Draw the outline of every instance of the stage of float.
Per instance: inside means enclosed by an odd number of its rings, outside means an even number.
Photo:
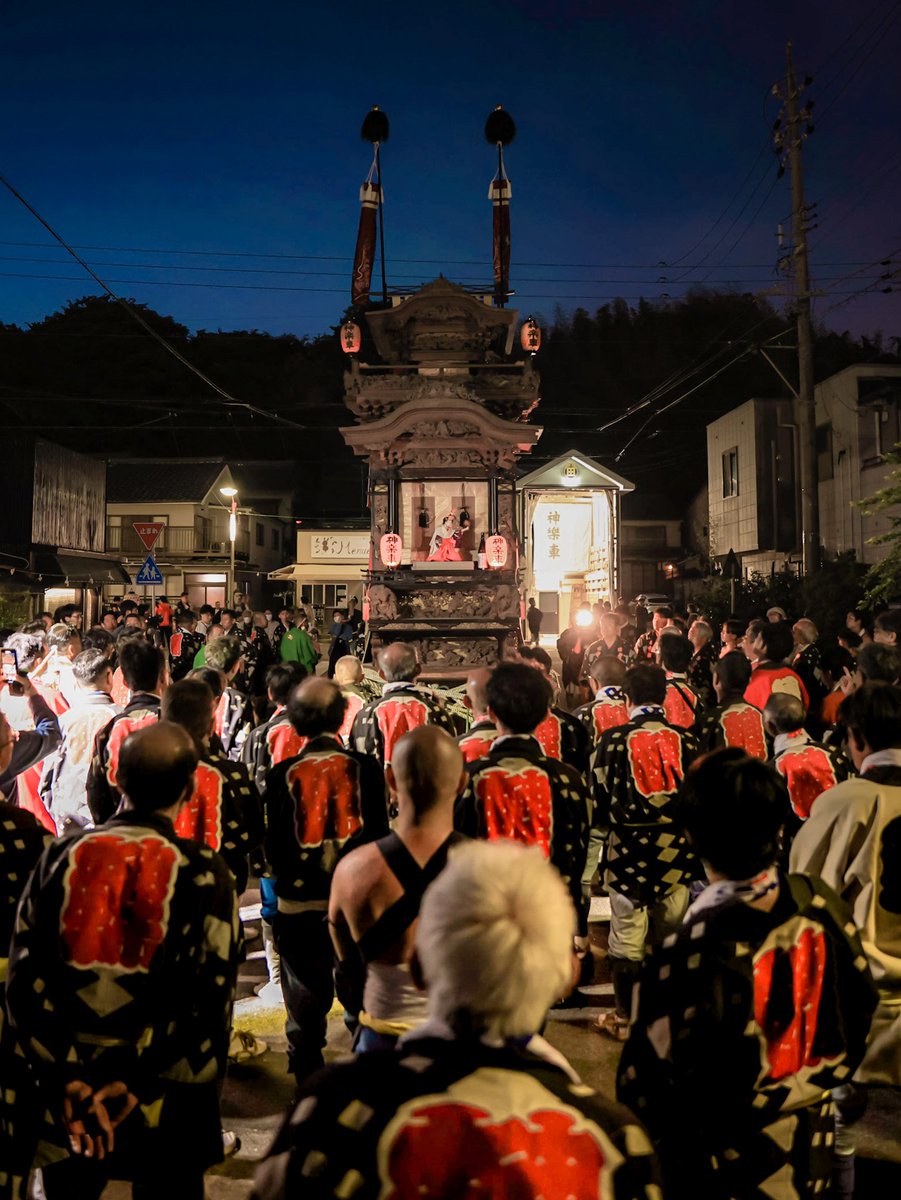
[[[581,602],[608,601],[615,606],[620,586],[620,504],[623,493],[634,491],[634,485],[608,468],[577,451],[571,451],[517,480],[520,502],[519,519],[523,544],[521,583],[525,595],[533,597],[544,615],[540,633],[551,640],[571,623]]]
[[[358,423],[340,430],[347,444],[369,463],[372,563],[367,582],[368,620],[374,648],[400,639],[416,645],[426,680],[461,681],[471,666],[495,664],[519,637],[521,608],[515,462],[535,445],[543,430],[526,422],[538,402],[539,380],[530,357],[512,356],[519,315],[440,277],[409,296],[394,296],[390,306],[364,316],[379,361],[360,362],[355,355],[345,376],[345,401]],[[381,558],[386,533],[398,534],[401,548],[397,567]],[[479,553],[484,537],[495,563],[504,549],[505,565],[493,570]],[[490,542],[493,534],[503,535],[504,544]]]

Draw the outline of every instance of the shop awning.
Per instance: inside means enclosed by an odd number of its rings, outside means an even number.
[[[108,583],[131,584],[131,577],[120,562],[116,558],[62,551],[34,553],[30,573],[34,577],[43,576],[43,582],[47,587],[61,586],[68,580],[69,585],[88,585],[101,586]]]
[[[268,573],[267,578],[271,580],[295,581],[310,574],[310,566],[304,567],[300,563],[295,563]]]

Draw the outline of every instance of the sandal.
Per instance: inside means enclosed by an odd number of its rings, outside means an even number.
[[[623,1044],[629,1037],[629,1019],[618,1014],[614,1009],[597,1018],[594,1028],[599,1032]]]
[[[228,1059],[232,1062],[237,1063],[246,1061],[264,1054],[268,1049],[268,1044],[247,1031],[234,1028],[231,1033],[228,1051]]]

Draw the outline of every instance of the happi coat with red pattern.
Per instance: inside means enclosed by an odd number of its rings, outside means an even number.
[[[704,894],[688,913],[682,929],[648,954],[633,995],[633,1020],[619,1068],[617,1095],[646,1125],[662,1158],[667,1196],[677,1200],[804,1200],[825,1192],[832,1165],[835,1120],[829,1090],[848,1082],[863,1056],[876,996],[859,936],[842,901],[821,881],[811,876],[780,876],[777,903],[768,913],[731,895],[704,907]]]
[[[301,754],[276,766],[267,777],[265,791],[266,833],[266,857],[276,880],[275,888],[280,910],[299,911],[305,906],[322,909],[327,905],[333,871],[341,855],[360,842],[374,840],[388,833],[388,814],[384,775],[376,759],[345,748],[335,735],[324,735],[311,739]]]
[[[236,894],[231,874],[220,855],[207,847],[177,837],[171,821],[159,814],[139,815],[128,810],[95,827],[54,842],[45,850],[23,895],[11,947],[7,1000],[12,1023],[36,1078],[47,1117],[44,1139],[64,1148],[68,1143],[59,1118],[65,1084],[78,1079],[97,1089],[110,1082],[123,1080],[140,1103],[129,1123],[134,1141],[149,1153],[172,1155],[172,1164],[205,1166],[222,1158],[218,1086],[225,1069],[238,954],[239,924]]]
[[[97,735],[95,739],[92,759],[87,776],[87,801],[95,824],[101,824],[114,815],[121,800],[121,794],[117,782],[118,763],[122,745],[127,737],[134,731],[160,720],[160,696],[147,693],[136,693],[122,711],[114,717]]]
[[[661,1195],[658,1165],[647,1135],[630,1112],[580,1081],[564,1058],[536,1037],[525,1046],[429,1035],[430,1023],[405,1038],[397,1052],[372,1052],[327,1068],[301,1087],[296,1108],[288,1115],[255,1179],[255,1200],[324,1200],[346,1195],[358,1200],[410,1200],[414,1197],[479,1197],[485,1200],[569,1200],[653,1200]]]
[[[800,820],[806,820],[817,797],[846,779],[850,772],[850,764],[843,754],[836,749],[814,741],[804,729],[788,734],[780,734],[774,739],[772,766],[785,779],[794,815]]]
[[[603,733],[610,729],[627,723],[629,719],[628,703],[621,688],[612,685],[600,687],[593,701],[578,708],[574,714],[585,726],[589,734],[591,747],[594,748]]]
[[[727,703],[703,710],[698,715],[694,729],[700,752],[705,753],[725,747],[735,747],[741,749],[750,756],[765,762],[769,755],[769,740],[765,731],[762,712],[739,697]]]
[[[248,856],[262,845],[264,831],[262,806],[259,795],[246,766],[232,761],[220,752],[208,748],[201,756],[195,775],[195,785],[191,798],[182,807],[174,823],[175,831],[179,836],[207,846],[220,854],[233,874],[239,895],[245,889],[248,877]]]
[[[355,719],[349,744],[361,753],[375,756],[383,766],[390,762],[394,747],[400,738],[412,729],[425,725],[437,725],[453,736],[456,732],[451,718],[437,696],[427,689],[409,681],[385,684],[382,696],[364,706]]]
[[[268,774],[275,766],[301,753],[309,739],[295,731],[289,720],[285,706],[280,706],[270,719],[252,731],[241,748],[241,761],[250,769],[255,786],[263,793]]]
[[[633,710],[629,723],[613,728],[601,736],[592,762],[596,827],[610,830],[606,845],[605,878],[608,887],[630,899],[637,906],[651,906],[679,885],[686,885],[701,874],[701,868],[678,825],[674,824],[671,813],[678,788],[692,759],[697,755],[697,744],[692,733],[668,723],[660,706],[647,706]]]
[[[581,887],[581,876],[585,866],[590,810],[590,795],[582,776],[573,768],[545,754],[536,738],[526,735],[497,737],[485,757],[468,765],[469,782],[456,806],[455,825],[465,835],[489,840],[506,839],[537,846],[557,868],[567,885],[580,918],[580,930],[587,928],[587,914]]]

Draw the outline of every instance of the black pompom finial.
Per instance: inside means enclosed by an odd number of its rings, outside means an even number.
[[[485,135],[486,141],[493,145],[499,143],[504,146],[508,145],[514,140],[516,132],[516,125],[510,114],[505,111],[501,105],[497,105],[488,117],[485,127]]]
[[[382,143],[388,140],[389,134],[389,122],[386,114],[376,105],[367,114],[361,126],[361,137],[364,141],[374,143]]]

